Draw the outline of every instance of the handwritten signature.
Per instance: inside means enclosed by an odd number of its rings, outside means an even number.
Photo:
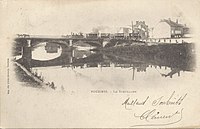
[[[173,92],[167,100],[163,100],[164,98],[164,96],[162,96],[157,99],[156,99],[152,102],[152,106],[163,105],[181,105],[181,104],[187,95],[187,93],[182,96],[176,97],[175,92],[174,90]]]
[[[160,96],[156,98],[152,98],[151,96],[144,97],[143,99],[133,98],[133,99],[129,97],[125,99],[122,104],[123,105],[125,110],[132,110],[133,112],[134,113],[133,117],[143,122],[145,122],[145,124],[132,125],[131,127],[140,126],[162,126],[174,124],[180,122],[182,119],[182,113],[184,108],[181,106],[187,95],[187,93],[180,95],[173,91],[168,97],[164,96]],[[135,112],[137,111],[132,109],[136,108],[137,106],[137,108],[141,107],[145,107],[149,108],[147,109],[141,113]]]
[[[133,125],[130,127],[143,126],[162,126],[174,124],[180,122],[182,120],[182,116],[183,108],[180,110],[176,110],[175,112],[168,114],[161,113],[156,109],[151,110],[147,110],[139,115],[138,116],[135,112],[134,115],[134,117],[137,118],[139,118],[139,120],[143,120],[149,123],[147,124],[143,124]],[[171,119],[174,118],[173,121],[168,120]],[[166,120],[168,122],[166,122],[162,120]]]
[[[149,96],[147,96],[145,100],[141,100],[143,101],[137,99],[133,100],[132,100],[129,98],[128,98],[121,104],[124,105],[126,110],[131,110],[131,107],[129,106],[134,106],[138,105],[136,106],[141,105],[145,105],[145,104],[149,98]]]

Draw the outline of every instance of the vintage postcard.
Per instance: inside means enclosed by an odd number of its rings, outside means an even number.
[[[196,128],[200,127],[200,69],[199,65],[200,53],[199,54],[200,46],[200,0],[0,0],[0,41],[1,45],[0,80],[0,98],[1,102],[0,113],[0,127],[3,128]]]

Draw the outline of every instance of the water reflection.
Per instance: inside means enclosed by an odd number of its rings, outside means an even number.
[[[154,45],[150,46],[146,45],[119,46],[99,48],[83,44],[79,46],[79,45],[70,46],[58,44],[50,44],[44,43],[38,45],[34,47],[32,53],[34,58],[34,53],[37,52],[40,54],[37,60],[33,59],[31,61],[32,69],[31,69],[33,73],[38,73],[44,82],[54,82],[56,87],[60,86],[66,88],[66,83],[70,83],[72,87],[75,85],[80,88],[83,83],[87,83],[89,86],[93,86],[102,87],[102,85],[106,87],[114,86],[131,86],[132,82],[136,82],[137,84],[142,82],[147,84],[152,81],[159,82],[158,80],[163,78],[164,79],[179,78],[182,76],[194,71],[195,67],[195,53],[194,44],[170,44]],[[52,55],[52,54],[56,55],[54,59],[47,60],[48,55]],[[58,78],[58,75],[62,75],[62,78]],[[45,53],[41,55],[41,51]],[[42,55],[46,55],[43,59]]]
[[[76,47],[71,48],[66,46],[65,55],[57,61],[62,61],[62,65],[55,65],[46,67],[32,67],[32,72],[38,71],[36,72],[43,77],[44,82],[54,82],[55,86],[59,89],[66,89],[83,90],[95,88],[103,89],[102,88],[108,89],[111,88],[132,88],[133,85],[136,86],[135,84],[140,85],[147,85],[157,83],[161,83],[165,80],[177,81],[177,79],[184,80],[186,76],[190,75],[194,71],[195,67],[195,61],[194,44],[183,44],[180,46],[173,45],[167,46],[154,46],[150,48],[146,46],[122,47],[111,47],[100,49],[91,49],[81,50]],[[67,60],[71,57],[71,61]],[[58,77],[59,74],[63,77]],[[63,61],[63,60],[67,59],[66,62]]]
[[[121,62],[121,60],[117,60],[113,61],[113,59],[115,59],[118,57],[105,56],[107,55],[99,54],[94,54],[86,58],[83,58],[75,59],[73,64],[69,65],[66,65],[66,67],[73,67],[74,69],[79,68],[86,68],[84,69],[91,68],[103,68],[107,67],[116,68],[120,68],[124,69],[128,68],[133,71],[132,78],[133,81],[134,79],[135,72],[147,72],[147,69],[154,69],[163,77],[168,77],[172,78],[174,74],[177,74],[179,77],[181,71],[193,71],[194,69],[191,64],[185,64],[184,67],[181,67],[182,65],[180,67],[176,67],[170,66],[166,63],[167,64],[157,64],[146,62],[133,62],[135,61],[129,62]],[[92,60],[90,59],[91,57],[92,59]],[[122,60],[125,61],[125,60],[126,59]],[[182,63],[184,62],[179,62]]]
[[[128,47],[130,46],[124,47],[106,48],[102,51],[91,54],[85,58],[77,58],[75,57],[72,64],[73,68],[82,67],[80,68],[101,67],[112,67],[131,68],[133,71],[133,75],[132,79],[134,80],[134,76],[135,72],[146,72],[148,67],[152,68],[153,66],[157,72],[163,77],[168,77],[172,78],[175,73],[179,76],[181,71],[190,71],[190,72],[194,71],[195,67],[195,61],[194,44],[183,44],[179,45],[175,44],[177,45],[166,45],[149,47],[143,46],[137,47],[139,46],[132,47]],[[160,72],[156,69],[158,68],[160,69],[164,68],[165,72]],[[167,70],[168,67],[171,70]]]
[[[49,60],[59,57],[61,55],[62,49],[58,44],[50,43],[49,43],[43,42],[45,43],[41,43],[37,45],[32,48],[33,49],[32,52],[32,59],[37,60],[41,60],[46,61],[44,60]]]
[[[194,44],[178,44],[180,45],[174,44],[176,45],[148,46],[139,46],[111,47],[105,48],[101,50],[95,51],[95,47],[87,46],[81,45],[83,46],[75,46],[72,48],[67,47],[65,51],[64,57],[60,58],[63,67],[71,68],[75,70],[79,68],[84,69],[92,68],[97,69],[101,69],[106,67],[115,68],[124,68],[122,69],[128,68],[128,71],[133,71],[130,78],[135,79],[135,74],[141,72],[145,73],[150,69],[154,69],[154,71],[162,77],[168,77],[172,78],[176,73],[179,77],[181,71],[190,71],[188,72],[194,71],[195,61]],[[53,47],[45,47],[48,51],[46,49],[46,54],[53,53],[59,54],[58,47],[54,44]],[[64,63],[63,60],[67,60]],[[89,75],[92,76],[94,75]]]

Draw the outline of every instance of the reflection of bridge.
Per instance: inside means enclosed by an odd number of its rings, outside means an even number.
[[[21,63],[28,69],[32,67],[39,66],[44,66],[61,65],[66,64],[72,62],[72,55],[71,57],[73,50],[73,44],[79,45],[79,43],[82,44],[88,44],[91,46],[102,47],[103,41],[102,39],[94,39],[78,38],[74,38],[56,37],[50,37],[36,36],[32,36],[26,35],[28,36],[19,37],[15,39],[16,43],[17,44],[15,44],[18,49],[19,47],[21,51],[22,49],[22,58],[18,61]],[[43,42],[52,43],[54,43],[60,45],[62,49],[62,52],[60,56],[54,59],[46,61],[34,60],[32,58],[32,48],[38,44]]]

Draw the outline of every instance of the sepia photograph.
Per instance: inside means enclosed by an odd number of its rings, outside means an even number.
[[[1,116],[0,127],[3,128],[196,128],[200,127],[200,112],[199,108],[200,102],[200,87],[199,53],[200,47],[199,43],[200,37],[200,0],[34,0],[0,0],[0,16],[3,18],[0,20],[1,48],[1,77],[0,81],[1,95]]]

